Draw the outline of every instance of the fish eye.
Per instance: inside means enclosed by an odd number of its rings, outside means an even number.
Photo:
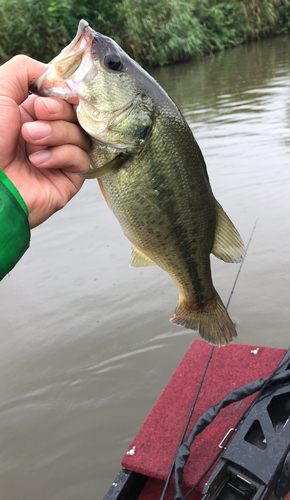
[[[122,68],[122,64],[120,58],[117,54],[112,53],[107,55],[106,55],[104,59],[104,63],[107,69],[109,69],[115,71],[120,70],[118,69]]]

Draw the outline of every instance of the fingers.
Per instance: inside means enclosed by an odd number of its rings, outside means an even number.
[[[4,96],[13,99],[19,106],[28,96],[28,92],[29,86],[47,69],[47,65],[23,55],[19,55],[14,57],[0,67],[0,96]]]
[[[60,169],[72,173],[78,173],[87,171],[90,167],[90,160],[88,154],[82,149],[76,146],[66,144],[56,147],[52,147],[34,153],[29,156],[31,163],[37,167],[43,169]]]
[[[71,122],[77,123],[77,119],[74,111],[72,105],[63,100],[58,98],[42,97],[38,97],[34,104],[36,118],[40,120],[63,120]]]
[[[33,95],[30,95],[21,105],[22,110],[27,113],[32,119],[37,120],[45,120],[49,121],[54,120],[63,120],[72,122],[77,123],[76,115],[73,109],[72,105],[61,99],[57,98],[45,97],[41,97]]]
[[[88,151],[90,147],[90,138],[79,126],[73,123],[62,120],[58,120],[56,121],[44,121],[26,122],[22,127],[22,135],[27,144],[27,152],[28,156],[36,151],[40,149],[68,144],[74,145],[86,151]]]
[[[60,99],[56,98],[46,98],[38,97],[33,100],[34,116],[37,121],[28,121],[23,124],[22,129],[22,136],[26,143],[26,151],[30,161],[33,165],[41,169],[61,169],[73,173],[83,172],[89,169],[90,165],[90,160],[87,153],[90,147],[90,139],[80,126],[75,123],[76,119],[72,106]],[[30,97],[26,102],[22,104],[23,112],[27,112],[31,111]]]

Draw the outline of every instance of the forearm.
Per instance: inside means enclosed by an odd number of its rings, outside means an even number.
[[[30,230],[28,220],[28,210],[20,194],[13,184],[0,168],[0,281],[13,268],[28,248],[30,243]]]

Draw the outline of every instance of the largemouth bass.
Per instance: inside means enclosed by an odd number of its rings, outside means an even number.
[[[126,236],[132,243],[131,266],[157,265],[169,273],[177,286],[179,293],[179,303],[171,320],[175,324],[198,331],[203,339],[212,344],[221,345],[230,343],[236,334],[235,328],[212,282],[210,263],[210,253],[227,262],[238,262],[242,259],[244,247],[238,232],[213,195],[203,155],[186,121],[177,107],[155,80],[133,60],[111,39],[91,29],[86,21],[81,20],[75,39],[51,62],[47,71],[36,81],[31,90],[39,95],[61,97],[74,105],[78,121],[91,138],[91,170],[82,175],[87,178],[98,178],[105,199],[119,221]]]

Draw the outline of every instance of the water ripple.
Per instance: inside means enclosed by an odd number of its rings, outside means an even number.
[[[119,361],[139,354],[143,354],[146,352],[158,349],[160,349],[164,348],[164,344],[160,344],[160,345],[151,346],[138,349],[122,354],[109,358],[92,366],[90,366],[88,370],[92,371],[97,369],[110,363],[114,363],[115,361]]]

